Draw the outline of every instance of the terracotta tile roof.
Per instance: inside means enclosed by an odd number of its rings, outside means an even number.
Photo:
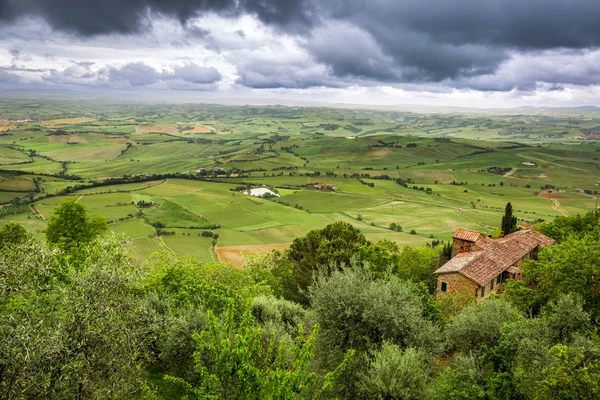
[[[520,272],[520,269],[516,267],[512,266],[507,269],[507,270],[509,273],[516,274]]]
[[[465,253],[460,253],[444,264],[444,265],[434,272],[434,274],[439,274],[446,273],[457,272],[468,265],[472,261],[482,252],[480,251],[473,252]]]
[[[482,235],[482,237],[476,241],[475,245],[481,248],[486,248],[489,244],[494,242],[494,240],[486,236]]]
[[[453,238],[474,242],[475,242],[480,239],[483,235],[479,232],[465,229],[461,228],[458,228],[453,236]]]
[[[485,286],[490,280],[494,278],[517,262],[526,255],[537,247],[554,244],[554,240],[538,232],[530,230],[519,231],[497,240],[491,240],[485,244],[484,250],[459,255],[450,260],[440,268],[433,273],[435,274],[457,272],[463,275],[482,286]]]
[[[523,243],[527,243],[531,244],[535,243],[539,243],[539,245],[553,245],[555,242],[555,240],[540,233],[536,231],[532,230],[520,230],[497,240],[499,242],[515,241],[516,240]]]

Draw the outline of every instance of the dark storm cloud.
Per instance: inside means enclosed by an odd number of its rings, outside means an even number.
[[[462,78],[453,82],[453,86],[460,88],[470,88],[482,91],[506,91],[510,90],[529,91],[539,88],[549,91],[564,90],[565,85],[587,86],[596,85],[600,82],[600,52],[595,52],[583,50],[557,50],[516,56],[506,63],[501,70],[496,73],[467,78]]]
[[[316,60],[329,66],[333,76],[344,77],[370,78],[382,81],[394,81],[398,79],[398,71],[393,59],[383,53],[379,45],[368,33],[348,24],[335,24],[317,29],[305,43],[305,48],[314,56]]]
[[[323,28],[313,31],[306,46],[316,59],[329,65],[336,76],[354,75],[360,77],[367,75],[377,80],[397,82],[437,82],[486,75],[494,72],[515,53],[561,48],[581,49],[600,47],[600,26],[596,18],[600,13],[600,1],[576,0],[566,2],[561,0],[492,0],[434,1],[408,0],[394,1],[380,0],[362,1],[344,1],[344,8],[338,2],[328,2],[322,11],[334,28],[332,33]],[[393,59],[391,63],[381,57],[369,58],[373,52],[360,44],[370,40],[376,47],[378,52]],[[367,39],[356,41],[357,31],[362,31]],[[340,34],[340,29],[352,30],[354,34]],[[362,59],[361,54],[366,54],[367,60]]]
[[[600,2],[593,0],[463,0],[459,1],[385,0],[326,0],[318,2],[314,0],[74,0],[0,0],[0,19],[10,20],[23,15],[41,16],[57,29],[63,29],[86,35],[117,32],[126,33],[138,31],[147,24],[148,10],[176,18],[182,22],[207,12],[214,12],[224,15],[253,14],[266,24],[292,29],[296,27],[310,27],[322,20],[349,21],[372,32],[383,26],[385,31],[395,32],[409,31],[423,34],[433,39],[458,46],[466,44],[483,44],[535,49],[544,49],[557,47],[578,48],[600,45],[600,25],[597,20],[600,13]]]
[[[253,15],[266,24],[298,38],[305,50],[319,63],[326,66],[327,76],[317,77],[300,70],[295,71],[297,78],[284,63],[271,66],[242,64],[237,66],[239,73],[239,83],[254,87],[310,87],[320,83],[338,85],[333,77],[346,82],[353,79],[393,84],[436,82],[462,87],[486,87],[506,90],[535,87],[537,81],[551,79],[550,83],[566,83],[559,80],[566,75],[568,82],[586,82],[585,76],[545,73],[541,76],[529,75],[522,81],[510,76],[502,82],[486,78],[497,73],[516,54],[527,54],[552,50],[572,50],[595,49],[600,48],[600,0],[346,0],[65,0],[0,0],[0,20],[13,21],[22,16],[42,17],[54,29],[84,36],[115,33],[127,34],[142,32],[151,25],[152,18],[158,14],[180,20],[189,36],[204,40],[209,48],[221,50],[213,43],[208,27],[199,28],[189,23],[192,18],[210,13],[233,17],[245,14]],[[113,72],[129,82],[161,80],[146,68],[137,79],[126,70]],[[187,42],[175,40],[173,46],[184,47]]]
[[[323,12],[335,19],[350,21],[370,31],[376,31],[378,27],[384,27],[391,31],[409,31],[420,33],[439,41],[455,45],[476,44],[534,49],[543,49],[559,47],[578,48],[600,45],[600,26],[597,22],[600,11],[600,2],[593,0],[484,0],[438,1],[406,0],[395,1],[383,0],[353,0],[341,2],[327,2]]]
[[[319,20],[318,11],[315,6],[319,0],[241,0],[240,4],[243,10],[247,13],[255,15],[266,24],[284,28],[290,31],[302,31],[304,28],[314,26]]]
[[[226,16],[234,16],[242,14],[253,14],[265,23],[288,29],[295,29],[299,26],[309,26],[312,22],[312,9],[308,0],[279,1],[275,0],[87,0],[0,0],[0,20],[11,21],[22,16],[39,16],[48,22],[53,28],[85,36],[113,33],[134,33],[143,31],[148,27],[152,13],[175,18],[184,24],[191,18],[208,13],[216,13]]]
[[[8,20],[15,17],[14,12],[15,11],[11,3],[8,2],[11,0],[0,0],[0,19],[3,20]]]
[[[53,28],[86,36],[110,33],[133,33],[143,31],[149,24],[149,12],[153,12],[176,18],[182,23],[203,12],[216,12],[223,13],[235,11],[235,0],[203,0],[199,1],[187,0],[82,0],[0,0],[5,6],[0,5],[0,18],[7,20],[12,20],[20,16],[40,16],[50,24]]]

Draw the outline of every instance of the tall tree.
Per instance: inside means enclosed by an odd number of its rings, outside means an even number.
[[[517,217],[513,215],[512,203],[508,202],[505,209],[505,213],[502,219],[502,223],[501,228],[505,235],[515,232],[517,229]]]
[[[66,199],[52,213],[45,232],[48,242],[61,248],[67,250],[89,243],[97,236],[108,229],[106,221],[101,216],[88,216],[86,206],[72,199]]]
[[[328,268],[333,265],[338,266],[344,264],[348,265],[351,259],[356,253],[359,247],[370,243],[361,231],[348,223],[338,221],[322,229],[310,231],[306,236],[294,239],[285,256],[293,263],[293,280],[294,286],[288,289],[287,298],[306,304],[306,297],[301,294],[311,283],[315,272],[321,267]]]

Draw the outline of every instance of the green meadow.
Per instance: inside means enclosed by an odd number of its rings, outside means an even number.
[[[510,201],[521,224],[531,224],[559,216],[593,211],[600,178],[600,142],[588,136],[590,130],[600,128],[600,115],[514,115],[454,114],[394,111],[334,109],[310,107],[238,107],[201,104],[158,105],[131,103],[126,107],[98,101],[38,101],[32,104],[24,100],[16,103],[0,102],[0,114],[27,115],[31,122],[21,122],[0,134],[0,205],[25,204],[15,213],[0,213],[0,225],[16,220],[38,235],[56,206],[67,197],[83,203],[91,213],[105,217],[111,230],[126,239],[135,259],[142,263],[153,252],[162,250],[207,261],[218,259],[213,246],[264,246],[290,243],[294,238],[336,221],[346,221],[361,229],[370,240],[391,240],[402,246],[423,244],[436,240],[448,240],[458,226],[491,233],[499,226],[504,206]],[[280,195],[271,199],[248,196],[240,188],[269,186]],[[315,189],[315,184],[325,184],[330,190]],[[390,224],[400,226],[403,230],[390,230]],[[118,184],[105,180],[119,178]],[[140,200],[150,205],[139,206]]]

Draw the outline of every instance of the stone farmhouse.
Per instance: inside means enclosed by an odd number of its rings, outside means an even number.
[[[519,267],[523,261],[530,259],[537,259],[539,248],[554,244],[554,240],[534,230],[521,230],[495,240],[478,232],[460,228],[453,235],[452,258],[434,273],[437,277],[437,283],[436,296],[441,297],[451,294],[469,293],[478,298],[483,298],[492,293],[497,293],[501,291],[503,282],[509,279],[521,279],[521,271]]]

